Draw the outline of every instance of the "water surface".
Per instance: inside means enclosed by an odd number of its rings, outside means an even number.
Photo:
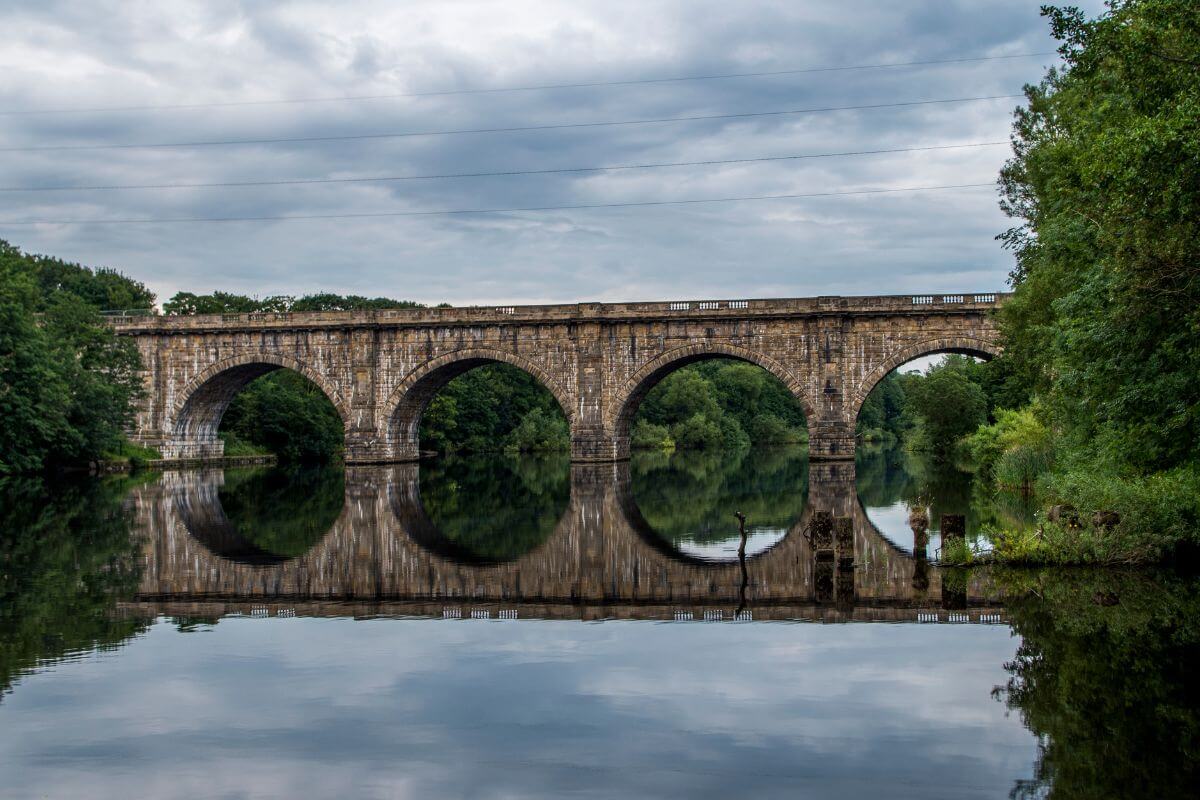
[[[803,452],[784,448],[724,456],[644,454],[624,465],[580,467],[560,458],[467,458],[372,469],[198,471],[63,487],[9,486],[4,495],[0,599],[0,797],[720,797],[1185,797],[1195,778],[1198,694],[1190,670],[1197,654],[1200,584],[1185,576],[1091,571],[943,572],[930,564],[941,513],[966,514],[969,537],[982,542],[993,520],[1024,518],[1021,507],[983,497],[964,475],[893,453],[866,453],[855,466],[808,465]],[[817,511],[848,519],[853,534],[825,552],[806,537]],[[914,509],[925,510],[934,530],[925,546],[908,524]],[[735,511],[746,516],[745,541]]]

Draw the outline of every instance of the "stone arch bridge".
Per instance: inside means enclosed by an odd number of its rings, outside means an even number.
[[[327,394],[343,420],[347,463],[401,462],[418,458],[419,419],[428,403],[449,380],[475,367],[496,361],[514,365],[533,375],[557,398],[570,425],[573,461],[611,461],[628,457],[631,420],[642,397],[666,374],[688,363],[710,357],[731,357],[760,365],[781,380],[803,404],[808,421],[811,459],[853,459],[855,418],[874,385],[892,369],[914,358],[943,351],[990,357],[998,352],[998,331],[991,313],[1005,298],[998,294],[966,294],[558,305],[113,318],[117,333],[135,338],[145,364],[145,396],[136,416],[134,438],[172,458],[217,458],[224,453],[217,431],[224,410],[247,382],[281,367],[303,374]]]

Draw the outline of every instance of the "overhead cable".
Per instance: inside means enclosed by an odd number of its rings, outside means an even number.
[[[661,162],[598,166],[537,169],[386,176],[202,182],[142,184],[73,185],[18,187],[0,187],[0,192],[47,192],[180,189],[258,187],[327,184],[342,184],[516,176],[585,173],[697,166],[710,166],[873,155],[936,151],[1006,145],[1007,141],[985,142],[849,151],[693,161]]]
[[[738,119],[862,110],[924,106],[1020,98],[1021,94],[1007,94],[972,97],[791,109],[771,111],[665,117],[628,120],[564,123],[488,128],[393,132],[315,136],[232,139],[171,142],[11,146],[0,147],[0,152],[69,151],[96,150],[180,148],[272,144],[285,144],[372,140],[396,138],[501,133],[643,125],[649,124]]]
[[[1050,56],[1055,55],[1054,50],[1030,53],[840,66],[811,67],[782,70],[713,74],[668,77],[502,87],[486,87],[399,93],[387,93],[317,97],[187,103],[35,109],[0,109],[0,116],[7,116],[176,110],[252,106],[286,105],[359,101],[552,90],[685,82],[883,69],[995,61]]]
[[[669,200],[576,204],[569,205],[439,210],[420,210],[377,212],[348,212],[316,214],[203,217],[64,219],[0,220],[0,226],[157,224],[164,223],[223,223],[246,222],[388,218],[536,212],[690,205],[830,197],[837,196],[870,195],[995,187],[995,182],[982,183],[802,193]]]

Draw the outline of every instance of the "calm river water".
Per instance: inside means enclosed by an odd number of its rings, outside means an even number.
[[[986,549],[989,525],[1032,523],[1020,501],[995,502],[973,488],[969,476],[886,451],[863,453],[856,465],[808,466],[803,450],[753,450],[740,455],[650,454],[621,465],[573,466],[561,458],[470,458],[391,467],[177,472],[66,486],[9,485],[0,501],[0,798],[551,797],[1086,798],[1195,796],[1200,699],[1193,670],[1200,641],[1200,582],[1179,575],[1093,571],[942,571],[935,567],[941,514],[964,514],[969,540]],[[834,521],[832,542],[809,536],[826,514]],[[929,510],[930,529],[910,525],[913,509]]]

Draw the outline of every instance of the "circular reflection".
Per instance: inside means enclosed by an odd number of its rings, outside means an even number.
[[[344,508],[344,470],[339,466],[326,465],[292,469],[276,468],[261,470],[230,470],[225,473],[223,483],[218,490],[216,507],[198,515],[200,509],[190,508],[184,519],[189,531],[220,556],[244,562],[265,564],[276,563],[304,555],[327,534]]]
[[[635,453],[631,461],[631,491],[638,510],[652,534],[681,555],[707,561],[737,561],[741,538],[735,512],[745,514],[747,535],[745,555],[758,555],[777,545],[800,519],[807,497],[807,451],[801,446],[728,452],[688,451]]]
[[[443,548],[448,555],[466,561],[495,563],[513,560],[537,548],[550,537],[567,509],[570,493],[570,464],[567,454],[529,456],[476,454],[468,457],[445,457],[421,463],[419,481],[420,499],[426,516],[448,548]]]
[[[973,474],[960,469],[952,463],[940,462],[925,454],[911,452],[899,447],[869,447],[859,447],[856,459],[857,493],[868,519],[880,534],[906,553],[913,553],[915,539],[909,516],[925,511],[928,515],[928,553],[932,554],[941,546],[940,523],[943,514],[964,515],[966,523],[966,542],[980,549],[988,549],[991,545],[983,531],[991,527],[1025,527],[1033,522],[1032,507],[1020,499],[989,493]]]

